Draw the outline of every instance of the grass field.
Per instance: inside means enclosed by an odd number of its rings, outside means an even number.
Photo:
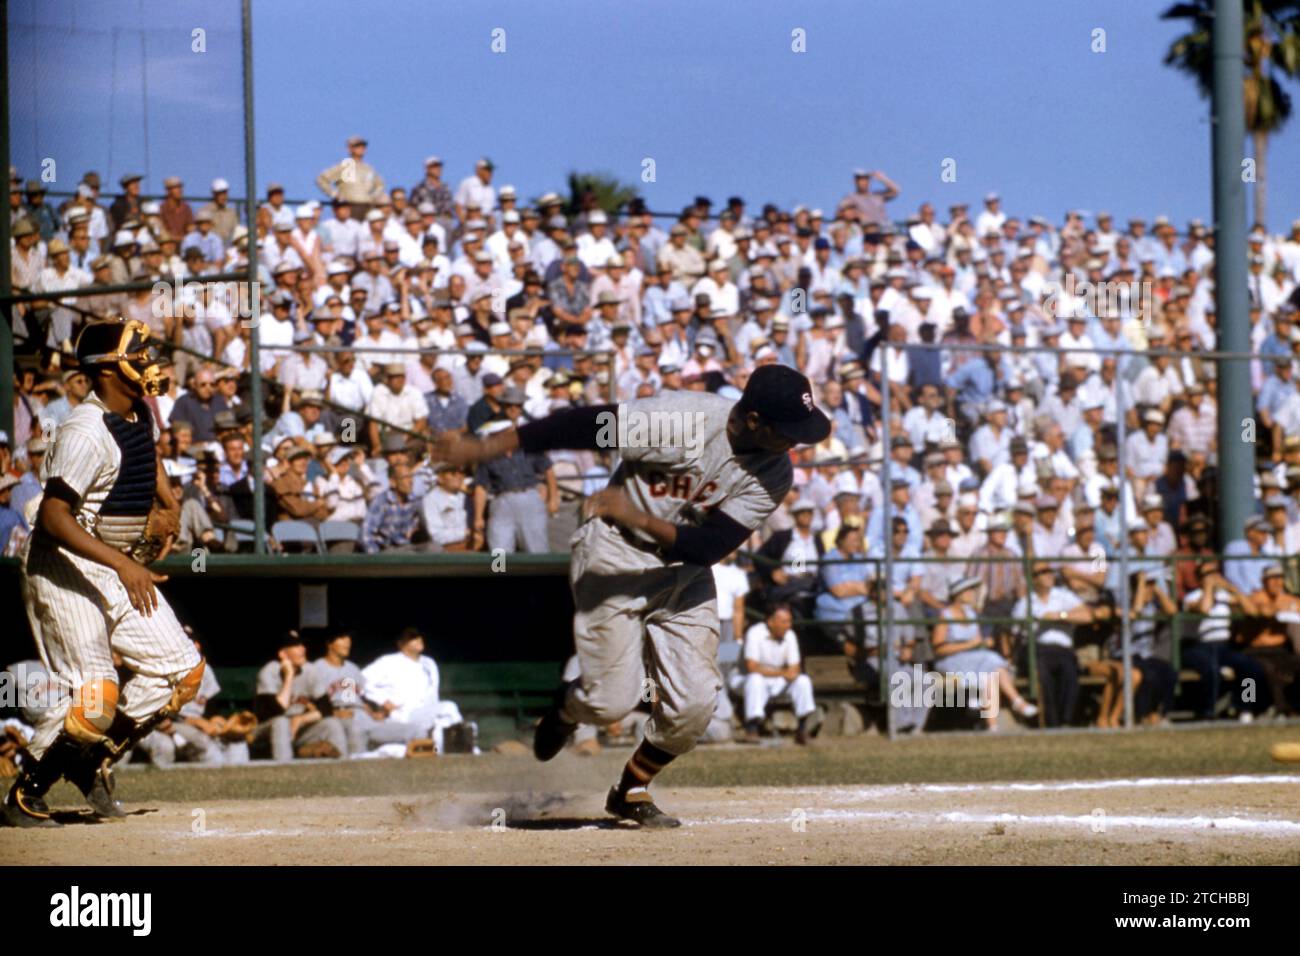
[[[0,864],[83,862],[111,843],[114,863],[558,863],[592,861],[642,863],[950,862],[1041,863],[1300,863],[1300,768],[1272,762],[1267,749],[1274,741],[1300,738],[1298,727],[1227,727],[1097,734],[934,735],[891,742],[874,736],[816,741],[814,746],[705,747],[670,767],[655,785],[659,803],[688,824],[670,833],[637,833],[606,819],[603,796],[628,754],[614,749],[586,759],[566,753],[550,764],[499,755],[418,760],[328,762],[215,769],[126,769],[119,774],[119,794],[135,814],[126,820],[43,831],[0,831]],[[52,794],[55,805],[76,807],[80,796],[65,786]]]

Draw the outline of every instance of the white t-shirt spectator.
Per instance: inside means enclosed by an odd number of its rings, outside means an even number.
[[[751,660],[767,667],[782,669],[799,664],[801,660],[797,637],[793,628],[787,631],[780,641],[773,640],[766,622],[759,622],[750,627],[745,635],[743,657],[747,661]]]

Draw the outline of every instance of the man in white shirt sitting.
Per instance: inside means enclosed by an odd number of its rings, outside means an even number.
[[[775,604],[765,621],[753,625],[745,634],[742,669],[732,677],[732,690],[744,693],[745,740],[756,743],[766,714],[767,703],[772,697],[788,692],[799,724],[795,739],[800,745],[808,742],[807,720],[815,711],[812,682],[808,675],[801,672],[801,659],[797,637],[792,628],[793,618],[789,605]]]
[[[397,723],[411,725],[413,738],[431,737],[438,752],[443,753],[443,731],[464,721],[455,702],[439,700],[439,671],[435,661],[424,655],[425,645],[423,636],[417,628],[408,627],[398,635],[396,652],[382,656],[363,669],[366,699],[386,714],[387,718]]]

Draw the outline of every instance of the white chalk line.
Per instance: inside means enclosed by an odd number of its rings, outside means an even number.
[[[1256,835],[1300,837],[1300,821],[1240,817],[1177,816],[1091,815],[991,813],[841,810],[803,810],[801,818],[792,813],[777,817],[713,818],[686,821],[686,826],[749,825],[790,825],[800,819],[804,821],[868,822],[911,825],[953,824],[968,825],[1020,824],[1034,826],[1071,826],[1090,829],[1100,833],[1112,828],[1170,830],[1209,830]]]
[[[964,793],[1042,793],[1168,787],[1244,786],[1257,785],[1300,785],[1300,774],[1265,774],[1261,775],[1243,775],[1131,778],[1026,783],[916,784],[879,785],[860,788],[793,788],[790,793],[805,793],[840,802],[890,798],[921,793],[949,794]]]
[[[1061,814],[971,813],[956,811],[907,811],[803,808],[805,820],[878,822],[910,825],[939,823],[973,825],[1011,824],[1168,830],[1211,830],[1262,835],[1300,836],[1300,821],[1242,816],[1189,816]],[[1213,786],[1300,785],[1300,775],[1288,774],[1184,776],[1047,782],[1043,783],[882,785],[863,788],[796,788],[779,791],[793,796],[813,796],[818,802],[843,804],[911,796],[921,793],[946,794],[979,793],[1045,793],[1169,787],[1195,788]],[[411,827],[394,825],[387,827],[302,828],[245,830],[214,828],[192,833],[194,837],[239,839],[261,837],[291,838],[327,834],[331,837],[361,837],[388,836],[397,833],[464,833],[476,830],[492,831],[493,827]],[[790,825],[793,814],[777,816],[685,818],[687,827],[739,825]],[[592,830],[601,828],[596,822],[573,830]]]

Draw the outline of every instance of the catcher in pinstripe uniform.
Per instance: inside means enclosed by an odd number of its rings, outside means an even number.
[[[155,585],[165,579],[146,565],[169,550],[179,511],[155,448],[159,429],[144,396],[161,394],[167,383],[144,323],[117,319],[88,323],[77,340],[77,360],[95,384],[93,392],[60,426],[44,464],[45,488],[35,527],[23,551],[22,585],[28,616],[42,662],[58,684],[58,704],[47,710],[3,804],[3,823],[14,826],[56,826],[44,795],[63,776],[81,790],[96,817],[125,815],[113,795],[111,766],[166,717],[175,715],[197,693],[204,670],[203,660]],[[129,676],[120,684],[113,653],[119,655]]]

